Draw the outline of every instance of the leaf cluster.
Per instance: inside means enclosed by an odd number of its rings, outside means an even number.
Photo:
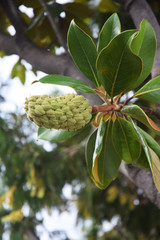
[[[86,149],[86,154],[87,164],[90,176],[97,186],[102,189],[106,188],[117,176],[122,159],[127,163],[131,163],[151,170],[156,187],[160,191],[159,185],[160,173],[159,161],[160,153],[160,147],[151,136],[138,127],[134,120],[138,120],[157,134],[160,135],[160,129],[146,113],[141,107],[135,104],[129,104],[132,99],[139,98],[155,103],[160,103],[160,78],[159,76],[151,80],[140,88],[142,84],[149,75],[153,65],[156,48],[156,40],[154,30],[148,21],[144,19],[141,23],[139,30],[131,30],[121,31],[121,25],[117,14],[113,14],[104,24],[99,35],[97,47],[92,38],[73,21],[71,23],[68,32],[68,46],[71,54],[77,66],[82,72],[94,85],[95,89],[84,83],[78,80],[68,77],[56,75],[49,75],[39,80],[40,82],[70,86],[81,92],[92,94],[97,94],[105,103],[101,106],[92,106],[92,112],[96,114],[93,120],[93,124],[98,128],[90,137]],[[64,140],[78,132],[73,133],[59,130],[51,130],[39,129],[39,138],[47,140]],[[126,101],[122,102],[121,97],[132,90],[131,97],[126,97]],[[133,91],[138,88],[134,94]],[[57,134],[61,136],[57,138]]]

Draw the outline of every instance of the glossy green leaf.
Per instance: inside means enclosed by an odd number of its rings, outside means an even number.
[[[154,31],[151,25],[147,20],[143,19],[140,26],[140,30],[136,37],[133,40],[131,44],[131,47],[133,51],[136,55],[140,56],[142,60],[143,66],[141,74],[138,79],[138,80],[131,84],[133,89],[140,85],[147,77],[150,73],[153,65],[156,49],[156,39]]]
[[[96,139],[95,146],[95,148],[93,156],[93,160],[95,160],[98,155],[99,157],[100,152],[101,153],[103,146],[103,139],[105,134],[106,128],[106,124],[104,120],[102,119],[104,118],[102,118],[98,128]],[[93,161],[93,165],[94,167],[94,163]]]
[[[107,186],[109,182],[109,180],[112,180],[116,178],[118,173],[118,171],[121,161],[121,159],[115,150],[112,142],[111,135],[112,122],[111,121],[107,121],[109,122],[106,122],[106,128],[105,133],[102,139],[102,137],[99,138],[103,140],[102,141],[102,144],[96,156],[96,151],[93,155],[92,175],[96,180],[96,181],[105,186]],[[99,136],[99,134],[97,134],[97,139]],[[98,142],[98,140],[95,141]]]
[[[131,120],[134,127],[141,142],[146,155],[148,161],[153,175],[153,179],[156,187],[159,192],[160,192],[160,159],[154,151],[149,146],[148,148],[147,142],[145,138],[141,133],[138,128],[133,121],[134,120]]]
[[[97,56],[97,52],[96,47],[93,41],[89,35],[88,35],[81,29],[76,25],[74,21],[72,21],[69,28],[68,33],[68,46],[71,54],[76,64],[83,74],[94,83],[94,85],[98,87],[99,85],[97,78],[96,63]]]
[[[136,162],[132,163],[133,165],[137,167],[147,169],[145,170],[151,171],[150,166],[149,164],[144,150],[142,146],[141,148],[141,153],[139,157]]]
[[[153,138],[153,137],[139,127],[138,128],[138,129],[140,132],[144,137],[148,145],[152,150],[153,148],[153,150],[158,156],[160,159],[160,146]]]
[[[98,74],[104,87],[107,92],[111,97],[112,98],[122,92],[127,92],[125,91],[131,90],[129,86],[135,81],[137,80],[140,75],[142,68],[142,60],[131,51],[130,46],[131,42],[137,31],[135,30],[129,30],[124,32],[123,32],[115,37],[108,45],[107,47],[102,50],[98,56],[97,63]]]
[[[95,91],[87,84],[81,81],[70,77],[59,75],[48,75],[44,77],[39,80],[42,83],[46,83],[59,85],[68,86],[73,88],[78,91],[85,93],[90,93],[95,94]]]
[[[160,128],[154,123],[152,119],[150,119],[142,109],[138,106],[134,104],[130,104],[132,105],[127,105],[123,107],[121,111],[122,111],[122,113],[126,114],[136,119],[141,122],[156,133],[156,134],[160,135]]]
[[[141,152],[141,146],[136,133],[135,130],[130,122],[124,119],[120,118],[117,118],[113,124],[112,131],[112,139],[115,149],[120,156],[124,161],[128,163],[132,163],[136,161],[139,157]]]
[[[134,97],[136,97],[153,102],[159,104],[160,104],[160,76],[157,76],[157,77],[151,80],[140,89],[134,94]]]
[[[107,46],[112,39],[119,34],[120,34],[121,30],[121,27],[118,15],[115,13],[110,16],[103,26],[99,35],[98,46],[98,52],[100,52],[103,48]]]
[[[71,131],[61,130],[51,129],[39,128],[38,131],[38,139],[54,142],[60,142],[66,140],[71,137],[75,135],[76,133],[77,135],[77,131]]]
[[[143,135],[142,133],[141,135],[141,133],[136,125],[132,119],[130,118],[131,121],[134,128],[141,143],[143,148],[149,164],[151,170],[153,171],[152,159],[151,156],[149,148],[145,139]]]
[[[97,130],[92,134],[91,135],[86,146],[86,150],[85,152],[87,165],[89,174],[91,178],[98,188],[103,189],[107,187],[111,182],[112,181],[108,179],[108,182],[106,182],[106,185],[104,185],[96,181],[96,180],[93,176],[92,172],[93,160],[93,156],[95,148],[96,139],[97,133],[98,130]]]

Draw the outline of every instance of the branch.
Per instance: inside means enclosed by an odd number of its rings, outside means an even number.
[[[24,31],[26,27],[26,26],[21,17],[18,11],[18,9],[16,5],[14,0],[0,0],[0,4],[9,18],[15,29],[17,34],[22,35],[24,35]]]
[[[142,189],[146,197],[160,209],[160,194],[157,190],[154,184],[153,180],[152,175],[150,172],[143,169],[138,168],[133,166],[134,165],[128,164],[124,164],[126,163],[122,162],[120,167],[120,171],[128,178],[137,186]]]
[[[25,59],[29,63],[36,69],[44,72],[48,74],[57,74],[69,76],[74,78],[79,79],[87,83],[92,87],[95,87],[90,80],[89,80],[78,70],[70,56],[66,54],[58,55],[53,54],[46,50],[38,46],[30,40],[27,37],[25,33],[25,25],[22,20],[14,0],[0,0],[0,4],[3,8],[16,30],[16,35],[13,37],[6,34],[2,31],[0,31],[0,45],[0,49],[4,51],[9,54],[16,54],[20,56],[20,58]],[[102,103],[98,96],[93,97],[89,94],[82,94],[89,99],[91,105]]]
[[[152,78],[156,77],[156,76],[160,75],[160,34],[160,27],[158,22],[152,10],[146,1],[147,0],[114,0],[117,2],[121,4],[124,8],[130,15],[137,28],[139,28],[140,23],[142,20],[144,18],[149,21],[152,26],[154,29],[156,35],[157,43],[157,50],[154,63],[152,70]]]
[[[15,38],[4,32],[0,29],[0,50],[2,50],[8,54],[18,54],[16,47],[16,45]]]
[[[54,19],[50,10],[50,9],[45,1],[46,0],[39,0],[39,1],[46,12],[51,25],[55,33],[57,38],[59,41],[59,42],[64,48],[66,52],[67,53],[68,53],[68,49],[66,43],[67,42],[65,42],[60,30],[57,25]]]

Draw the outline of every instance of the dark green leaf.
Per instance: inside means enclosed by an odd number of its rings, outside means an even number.
[[[98,151],[95,150],[93,157],[92,172],[93,176],[96,180],[98,182],[106,187],[110,183],[108,182],[116,178],[121,161],[121,159],[118,155],[115,150],[112,142],[111,135],[112,122],[111,121],[107,121],[109,122],[106,122],[106,128],[105,132],[103,136],[99,136],[102,135],[97,133],[97,138],[99,138],[100,139],[96,140],[97,144],[97,149],[99,145],[99,147]],[[98,145],[99,140],[102,140],[102,146],[100,142]],[[103,129],[105,127],[101,125]],[[101,128],[100,131],[101,133]]]
[[[98,56],[97,63],[97,67],[99,75],[99,76],[104,87],[107,92],[111,97],[112,98],[122,92],[125,92],[131,90],[130,86],[133,82],[137,80],[140,75],[142,68],[142,60],[131,51],[130,46],[131,42],[137,31],[133,30],[129,30],[124,32],[123,32],[117,36],[109,43],[107,47],[102,50]]]
[[[118,15],[115,12],[114,15],[113,13],[109,19],[108,17],[108,19],[103,26],[99,35],[98,48],[98,52],[100,52],[103,48],[107,46],[112,39],[117,35],[120,34],[121,30],[121,27]]]
[[[122,108],[122,112],[136,119],[141,122],[149,128],[153,130],[156,134],[160,135],[160,128],[154,123],[152,119],[150,119],[142,109],[138,106],[134,104],[130,104],[132,105],[127,105]]]
[[[146,155],[148,161],[153,175],[153,179],[156,187],[159,192],[160,192],[160,160],[156,153],[149,147],[148,148],[147,142],[145,138],[141,133],[138,128],[135,124],[131,118],[131,120],[133,125],[141,142]]]
[[[137,97],[145,100],[149,100],[148,101],[160,104],[160,76],[157,76],[157,77],[151,80],[140,89],[134,94],[134,97]]]
[[[103,146],[103,139],[105,134],[106,128],[106,124],[104,120],[102,119],[104,118],[102,118],[98,128],[96,139],[95,146],[94,154],[93,155],[93,159],[95,160],[97,156],[101,153]],[[93,164],[94,166],[94,161]]]
[[[136,133],[131,123],[125,119],[119,118],[115,120],[114,124],[113,122],[112,133],[112,139],[115,149],[120,156],[124,161],[128,163],[132,163],[136,161],[139,157],[141,152],[141,146]]]
[[[90,86],[85,83],[81,81],[70,77],[59,75],[48,75],[44,77],[39,80],[42,83],[46,83],[59,85],[68,86],[73,88],[78,91],[86,93],[90,93],[95,94],[95,92]]]
[[[149,164],[152,171],[153,171],[152,159],[151,156],[149,148],[146,141],[144,137],[141,133],[136,125],[132,119],[130,117],[130,119],[135,130],[137,134],[137,136],[138,136],[143,148]]]
[[[156,49],[156,39],[154,31],[151,25],[147,20],[143,19],[140,26],[140,30],[136,37],[133,40],[131,44],[131,47],[133,51],[136,55],[140,56],[142,60],[143,66],[141,74],[138,79],[138,80],[133,83],[132,84],[132,88],[134,89],[144,81],[150,73],[153,65]]]
[[[68,46],[72,56],[79,69],[83,72],[84,75],[94,83],[94,85],[98,87],[99,85],[97,78],[96,64],[97,54],[96,48],[94,43],[90,36],[88,35],[81,29],[76,25],[74,21],[72,21],[69,28],[68,33]]]
[[[96,180],[93,176],[92,172],[93,160],[93,154],[95,149],[95,145],[97,133],[97,129],[90,137],[86,146],[86,160],[89,174],[94,183],[101,189],[105,189],[103,188],[107,187],[102,184],[96,181]],[[111,182],[109,179],[107,185]]]
[[[133,165],[137,167],[147,169],[145,170],[151,171],[150,166],[149,164],[144,150],[142,146],[141,148],[141,153],[139,157],[136,162],[132,163]]]
[[[160,146],[153,138],[153,137],[139,127],[138,128],[138,129],[140,132],[144,137],[148,145],[152,150],[153,148],[153,150],[158,156],[160,159]]]
[[[75,135],[76,133],[77,135],[77,131],[71,131],[61,130],[51,129],[39,128],[38,131],[38,137],[39,139],[53,142],[60,142],[66,140],[71,137]]]

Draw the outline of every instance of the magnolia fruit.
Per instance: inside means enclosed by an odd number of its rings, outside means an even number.
[[[80,95],[72,94],[66,94],[66,95],[58,97],[54,97],[46,95],[35,95],[28,98],[26,98],[25,105],[25,110],[27,114],[29,120],[33,122],[40,127],[43,127],[49,129],[53,128],[55,129],[72,130],[76,130],[80,129],[86,125],[90,120],[92,116],[91,112],[93,108],[89,105],[89,101],[87,99]]]

